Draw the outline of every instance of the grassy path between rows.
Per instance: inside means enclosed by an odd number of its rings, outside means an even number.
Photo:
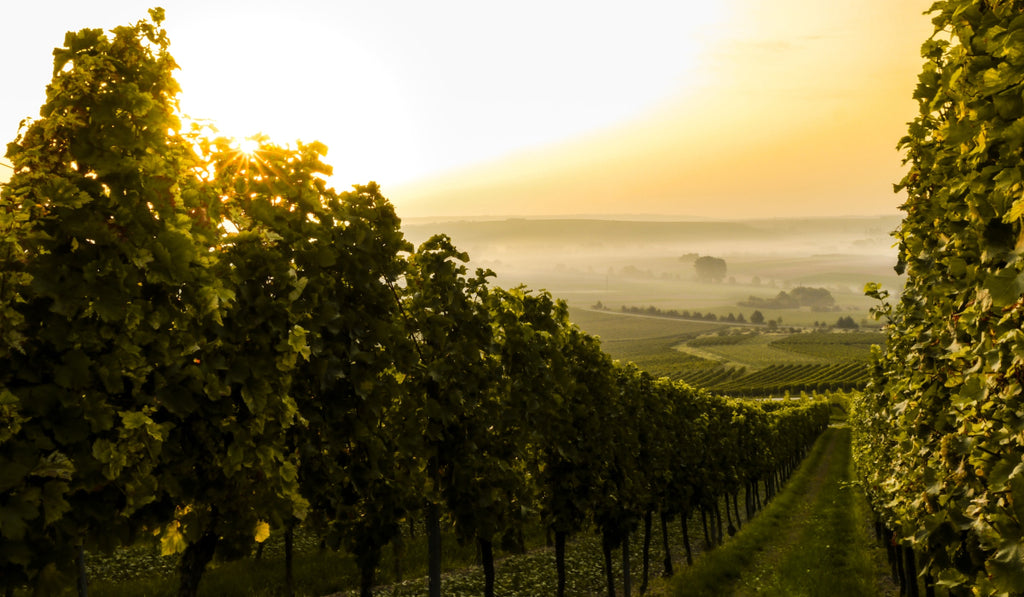
[[[739,596],[834,597],[887,596],[896,594],[896,588],[889,578],[884,551],[877,543],[871,529],[870,516],[862,494],[852,482],[854,477],[850,453],[850,429],[841,426],[828,429],[797,472],[771,504],[722,547],[703,555],[694,566],[673,579],[665,594],[679,596],[730,595]]]

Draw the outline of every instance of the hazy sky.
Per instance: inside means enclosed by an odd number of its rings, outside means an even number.
[[[497,3],[476,0],[278,1],[164,0],[172,52],[181,67],[182,106],[187,115],[214,120],[231,135],[265,132],[278,141],[318,139],[328,144],[337,188],[376,179],[403,216],[468,215],[649,214],[701,217],[894,213],[902,199],[891,191],[903,171],[895,146],[917,109],[910,98],[922,63],[918,47],[931,33],[927,0],[862,0],[838,3],[809,0],[518,1]],[[127,24],[145,17],[147,4],[136,0],[63,1],[5,0],[0,28],[0,56],[4,57],[3,91],[0,95],[0,141],[14,140],[21,118],[37,115],[52,69],[52,48],[62,44],[65,30]]]

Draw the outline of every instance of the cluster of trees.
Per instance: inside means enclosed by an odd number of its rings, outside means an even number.
[[[737,323],[747,323],[742,313],[736,315],[730,312],[722,317],[710,312],[705,314],[695,311],[684,310],[680,311],[675,309],[662,310],[654,306],[643,307],[629,306],[623,305],[620,310],[624,313],[637,314],[661,317],[718,322]],[[594,306],[600,309],[604,307],[600,302]]]
[[[840,317],[834,325],[835,328],[839,329],[850,330],[854,330],[859,329],[860,326],[857,323],[851,316],[846,316],[844,317]]]
[[[1020,253],[1024,224],[1024,160],[1024,53],[1024,1],[945,0],[931,7],[936,34],[921,46],[926,61],[915,95],[921,110],[901,142],[910,168],[898,187],[906,191],[905,218],[895,235],[899,240],[898,272],[907,274],[904,290],[894,304],[884,301],[876,311],[886,323],[887,349],[875,361],[871,385],[853,411],[855,458],[862,482],[886,535],[894,569],[906,583],[906,594],[916,595],[919,575],[931,594],[933,585],[945,586],[950,595],[1024,595],[1024,455],[1024,254]],[[874,285],[869,292],[881,301],[888,296]]]
[[[564,538],[590,524],[602,532],[610,581],[610,551],[655,510],[666,520],[700,505],[717,514],[719,498],[746,490],[748,508],[757,507],[759,481],[772,490],[828,423],[828,404],[818,401],[780,409],[725,400],[613,362],[596,341],[568,322],[566,306],[545,293],[491,287],[488,271],[467,272],[467,256],[439,235],[414,250],[402,237],[399,218],[373,182],[342,194],[325,186],[324,147],[316,143],[288,148],[262,140],[258,151],[248,154],[199,127],[182,126],[161,9],[148,20],[106,32],[88,29],[68,34],[64,48],[55,51],[54,77],[39,119],[25,125],[7,151],[16,171],[0,197],[0,588],[30,585],[43,595],[65,584],[85,549],[111,549],[157,536],[164,553],[180,553],[180,595],[194,595],[209,560],[242,556],[275,531],[289,536],[299,522],[317,528],[328,544],[355,554],[367,596],[381,552],[409,517],[424,519],[430,539],[430,594],[440,593],[440,529],[449,523],[462,541],[477,541],[492,594],[494,542],[515,544],[526,522],[541,520],[555,534],[561,593],[565,592]]]
[[[750,296],[748,300],[740,303],[741,306],[769,309],[795,309],[806,307],[814,311],[832,311],[838,308],[834,298],[828,290],[824,288],[801,287],[792,288],[789,293],[781,291],[773,298],[765,298]]]
[[[693,263],[698,280],[708,282],[720,282],[725,279],[727,272],[727,264],[725,260],[720,258],[709,256],[702,256],[695,259]]]
[[[620,307],[621,312],[630,314],[703,321],[743,324],[749,322],[742,313],[738,314],[729,313],[723,316],[712,313],[702,313],[698,311],[680,310],[673,309],[663,310],[654,306],[642,307],[624,305]],[[773,330],[777,329],[782,322],[781,316],[776,320],[767,320],[761,310],[754,310],[750,316],[749,323],[761,325],[766,324]],[[841,316],[831,327],[845,330],[855,330],[860,328],[859,324],[850,316]],[[607,310],[607,307],[599,301],[593,305],[594,309]],[[814,327],[830,327],[827,322],[815,322]],[[789,331],[796,332],[794,327]]]

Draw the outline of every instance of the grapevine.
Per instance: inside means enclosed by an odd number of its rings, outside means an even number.
[[[896,189],[906,191],[905,218],[896,233],[900,248],[898,270],[908,275],[904,290],[893,305],[877,286],[869,285],[868,293],[883,301],[875,314],[886,322],[887,350],[877,352],[868,389],[853,409],[855,457],[862,481],[880,519],[901,547],[921,559],[921,575],[931,582],[949,587],[952,595],[1024,595],[1024,445],[1020,372],[1024,369],[1021,327],[1024,323],[1022,238],[1024,209],[1024,52],[1024,3],[1013,1],[947,0],[932,5],[935,35],[921,46],[925,62],[915,94],[920,110],[900,144],[910,168]]]

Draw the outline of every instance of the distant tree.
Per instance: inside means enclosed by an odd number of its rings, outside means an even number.
[[[748,300],[739,303],[740,306],[753,307],[760,307],[774,309],[795,309],[800,307],[799,301],[793,296],[781,290],[774,298],[762,298],[751,295]]]
[[[598,310],[604,310],[606,309],[602,302],[603,301],[598,300],[592,307],[593,309]]]
[[[859,328],[859,325],[854,321],[852,317],[847,316],[845,317],[840,317],[835,325],[836,328],[841,329],[847,329],[854,330]]]
[[[799,286],[789,292],[781,291],[772,298],[763,298],[754,296],[739,303],[739,306],[748,307],[755,307],[769,309],[797,309],[803,307],[809,308],[814,311],[837,311],[836,300],[825,288],[808,288],[804,286]]]
[[[813,310],[818,311],[830,310],[834,308],[836,302],[830,291],[824,288],[813,288],[801,286],[790,290],[791,296],[798,302],[800,306],[809,307]]]
[[[764,316],[759,310],[755,310],[750,317],[750,322],[754,324],[763,324],[765,320]]]
[[[745,323],[746,321],[742,313],[741,313],[737,315],[736,320],[737,323]]]
[[[773,330],[777,329],[778,325],[778,323],[774,320],[769,320],[767,323],[767,327],[769,330]]]
[[[773,301],[772,308],[785,309],[792,309],[799,308],[801,305],[794,295],[787,294],[785,291],[780,291]]]
[[[726,277],[727,267],[725,260],[720,258],[705,256],[697,258],[694,262],[694,266],[697,276],[701,281],[720,282]]]
[[[736,318],[734,314],[730,312],[726,317],[725,320],[729,322],[736,322]]]

